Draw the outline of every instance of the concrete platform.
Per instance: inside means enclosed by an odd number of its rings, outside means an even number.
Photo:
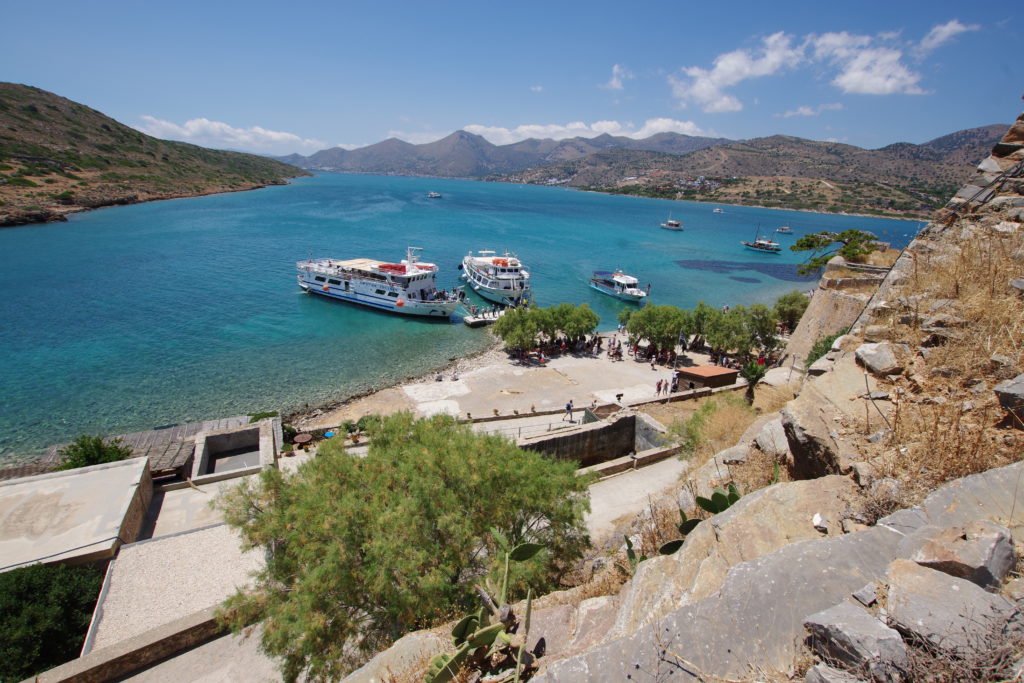
[[[144,457],[0,482],[0,572],[35,562],[51,563],[58,562],[81,563],[112,557],[121,543],[130,543],[138,537],[152,494],[149,460]]]
[[[111,646],[201,610],[217,605],[241,587],[249,584],[252,574],[264,566],[263,550],[241,551],[239,534],[221,523],[214,526],[122,546],[117,558],[109,565],[84,652]]]

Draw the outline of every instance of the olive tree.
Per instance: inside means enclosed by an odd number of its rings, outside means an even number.
[[[421,420],[402,412],[370,426],[370,451],[362,458],[346,453],[335,439],[322,442],[317,458],[304,464],[291,476],[272,468],[223,496],[218,502],[228,524],[240,531],[244,547],[268,550],[268,561],[250,588],[239,591],[222,607],[222,618],[236,630],[256,621],[262,622],[261,647],[279,659],[285,679],[335,680],[406,632],[436,624],[473,605],[472,585],[490,570],[502,547],[531,541],[546,548],[517,572],[517,592],[550,590],[589,545],[582,516],[590,508],[586,480],[576,476],[574,462],[558,461],[519,448],[505,437],[477,433],[446,415]]]
[[[811,300],[803,293],[795,290],[779,297],[776,301],[774,306],[775,314],[786,326],[790,330],[794,330],[799,322]]]

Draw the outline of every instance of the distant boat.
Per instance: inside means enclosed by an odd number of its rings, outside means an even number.
[[[442,194],[432,191],[425,196],[428,198],[442,198]]]
[[[724,213],[724,211],[722,208],[718,207],[717,207],[712,210],[713,213]]]
[[[775,231],[778,233],[788,234],[792,234],[792,229],[788,226],[781,226]]]
[[[763,253],[777,253],[781,252],[781,247],[779,243],[766,238],[759,237],[759,227],[753,242],[741,241],[741,244],[750,249],[756,251]]]
[[[660,227],[666,229],[676,231],[683,231],[683,226],[681,222],[677,220],[671,219],[671,212],[669,218],[664,222],[660,224]]]
[[[642,303],[649,292],[639,288],[639,283],[636,277],[625,274],[620,270],[612,271],[594,271],[593,276],[590,280],[590,286],[600,292],[629,302]]]

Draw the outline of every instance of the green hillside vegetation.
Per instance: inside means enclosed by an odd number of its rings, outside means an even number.
[[[308,174],[281,162],[250,154],[213,150],[185,143],[159,140],[126,126],[86,106],[34,87],[0,82],[0,226],[59,220],[67,213],[103,206],[248,189],[283,183],[285,178]]]

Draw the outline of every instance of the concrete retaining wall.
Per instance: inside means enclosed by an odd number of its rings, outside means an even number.
[[[523,448],[551,455],[557,458],[576,461],[581,468],[614,459],[633,452],[635,448],[635,437],[636,415],[630,414],[619,417],[609,424],[597,422],[585,426],[568,434],[551,437],[539,442],[521,444]]]

